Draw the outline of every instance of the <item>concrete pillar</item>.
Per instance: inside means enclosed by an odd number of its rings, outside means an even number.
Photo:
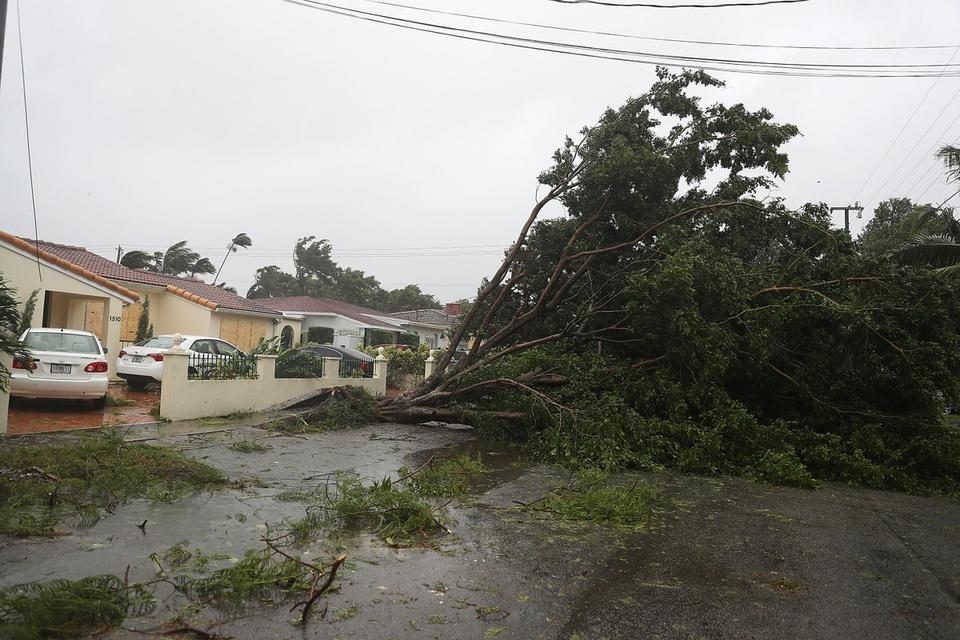
[[[269,355],[259,355],[257,358],[257,371],[258,379],[263,380],[274,380],[276,376],[276,366],[277,356]]]
[[[335,379],[339,377],[339,372],[341,359],[334,357],[323,357],[322,371],[324,379]]]
[[[10,398],[8,391],[0,391],[0,436],[7,434],[9,400]],[[0,353],[0,366],[5,367],[7,371],[12,371],[12,358],[8,355],[4,353]]]
[[[164,355],[160,407],[160,416],[166,418],[176,419],[176,409],[179,397],[182,403],[188,396],[188,377],[189,355],[181,346],[183,339],[178,333],[174,338],[174,347],[168,350]]]
[[[425,378],[428,378],[434,373],[436,365],[436,361],[433,354],[434,354],[433,350],[431,349],[425,362],[425,370],[424,374]]]
[[[119,354],[123,308],[123,304],[120,300],[113,298],[105,299],[103,320],[104,326],[104,330],[103,334],[105,337],[104,346],[108,351],[107,355],[108,369],[110,380],[119,380],[116,374],[116,362]]]
[[[383,378],[385,380],[387,372],[388,361],[384,354],[384,347],[378,347],[378,354],[375,358],[374,367],[374,378],[379,379]]]

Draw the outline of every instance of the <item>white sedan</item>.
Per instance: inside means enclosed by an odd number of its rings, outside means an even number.
[[[89,399],[98,408],[104,407],[108,385],[108,365],[105,351],[96,336],[89,332],[64,329],[27,329],[21,338],[31,356],[30,362],[14,361],[10,385],[10,395],[14,397],[53,399]]]
[[[119,352],[117,360],[117,375],[125,380],[132,389],[142,389],[151,382],[158,382],[162,380],[164,355],[173,345],[173,335],[161,335],[145,340],[123,349]],[[198,359],[215,361],[222,358],[244,353],[235,346],[217,338],[202,336],[194,336],[184,335],[181,347],[192,355],[201,354]]]

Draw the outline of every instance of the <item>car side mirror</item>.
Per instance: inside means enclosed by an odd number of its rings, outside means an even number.
[[[109,353],[109,349],[107,348],[103,348],[104,355],[107,355]]]

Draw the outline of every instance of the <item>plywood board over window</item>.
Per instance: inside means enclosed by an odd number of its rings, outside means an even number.
[[[103,329],[104,325],[104,302],[88,301],[85,304],[84,330],[95,334],[102,341],[106,340]]]
[[[121,330],[120,341],[134,341],[136,338],[138,324],[140,316],[143,310],[143,303],[136,303],[125,306],[122,311]]]
[[[239,317],[223,316],[220,323],[220,338],[235,345],[243,350],[248,351],[258,344],[261,338],[266,338],[266,323],[262,320]]]

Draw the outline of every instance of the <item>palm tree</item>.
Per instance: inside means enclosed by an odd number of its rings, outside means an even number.
[[[218,270],[217,271],[212,284],[216,285],[217,281],[225,263],[230,254],[238,251],[238,248],[247,248],[252,246],[252,239],[245,233],[240,233],[231,240],[227,247],[227,252]]]
[[[952,216],[952,209],[944,211],[943,207],[960,192],[959,188],[955,193],[945,200],[938,207],[931,207],[918,218],[915,228],[918,229],[932,221],[938,222],[941,229],[933,233],[918,234],[894,255],[901,264],[930,267],[938,274],[949,277],[960,277],[960,223]],[[950,145],[945,145],[939,151],[937,155],[943,160],[947,170],[948,182],[960,181],[960,148]]]
[[[144,251],[136,250],[128,252],[122,257],[120,264],[129,268],[176,276],[187,274],[193,277],[199,274],[213,274],[216,270],[210,259],[202,257],[187,246],[187,240],[172,244],[166,251],[150,254]]]
[[[9,286],[0,273],[0,352],[17,359],[29,359],[29,355],[20,341],[17,333],[21,323],[21,316],[14,291]],[[8,390],[10,370],[0,363],[0,392]]]

